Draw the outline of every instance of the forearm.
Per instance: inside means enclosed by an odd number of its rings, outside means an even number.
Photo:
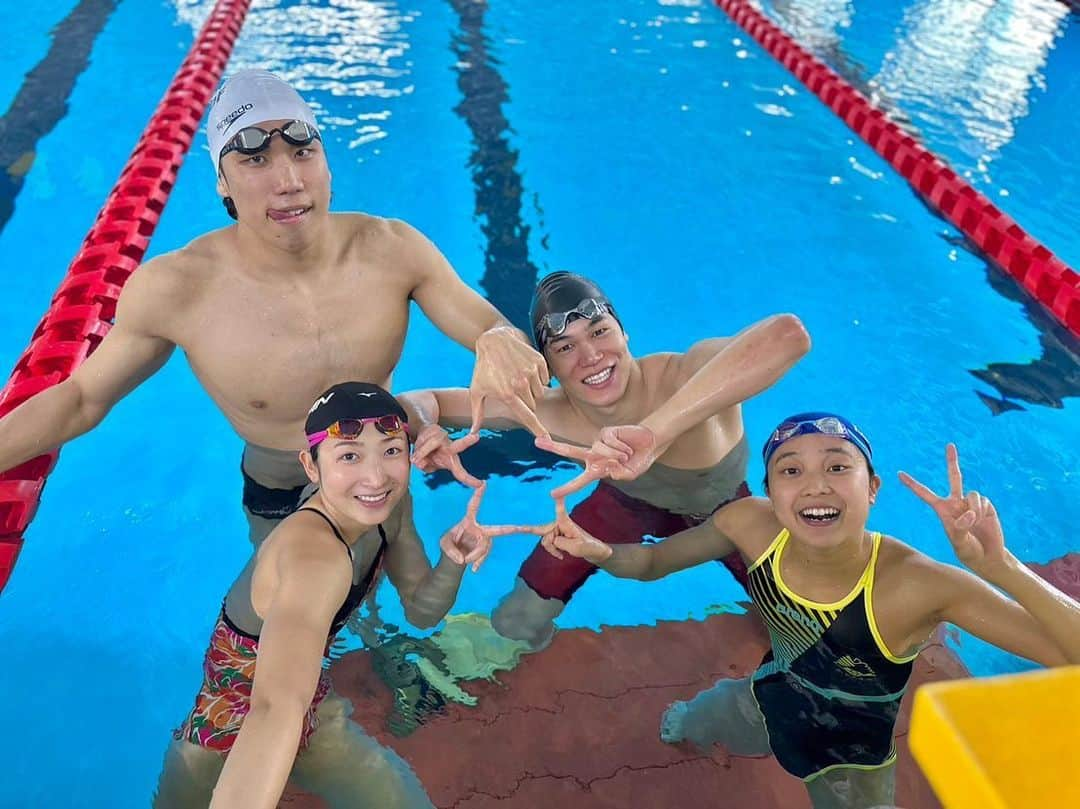
[[[494,307],[488,304],[484,309],[475,313],[468,325],[468,336],[461,342],[475,353],[477,352],[481,341],[486,335],[510,335],[529,343],[529,338],[509,321]]]
[[[489,302],[458,280],[456,287],[460,295],[447,294],[444,289],[438,296],[420,298],[421,307],[439,329],[456,342],[475,353],[484,334],[508,332],[529,340],[515,327]]]
[[[79,387],[69,380],[45,390],[23,403],[0,421],[0,471],[5,471],[30,459],[55,449],[67,441],[89,430],[100,421],[105,413],[90,413],[84,405]]]
[[[433,391],[427,390],[411,391],[397,396],[398,400],[406,411],[409,421],[409,434],[414,438],[424,427],[434,424],[438,424],[440,412],[439,403],[437,398]]]
[[[631,543],[609,546],[599,543],[600,547],[588,553],[586,558],[614,576],[644,580],[655,580],[708,561],[722,558],[736,551],[736,545],[716,526],[715,518],[678,533],[658,543],[642,544]],[[611,552],[605,556],[603,548],[608,548]]]
[[[1049,584],[1009,553],[1008,560],[989,575],[983,576],[986,580],[1006,593],[1022,606],[1039,624],[1043,632],[1053,640],[1069,663],[1080,664],[1080,604],[1065,593]]]
[[[591,555],[595,557],[586,561],[591,561],[604,571],[616,577],[643,580],[652,580],[659,577],[653,574],[654,563],[654,546],[642,544],[620,544],[618,545],[604,545],[610,552],[605,559],[598,559],[600,552]]]
[[[456,599],[465,570],[465,565],[459,565],[443,554],[439,562],[417,586],[403,604],[406,617],[414,626],[421,629],[433,627],[444,618]]]
[[[497,317],[488,325],[480,330],[473,347],[474,353],[478,350],[482,339],[489,338],[497,339],[508,336],[523,343],[532,348],[531,338],[521,330],[509,322],[500,314],[496,312]]]
[[[713,356],[669,399],[640,423],[655,434],[658,446],[663,447],[680,435],[706,419],[759,393],[773,384],[809,350],[809,338],[799,319],[791,315],[778,315],[757,323],[738,335]]]
[[[214,791],[209,809],[274,809],[281,797],[294,762],[302,731],[304,708],[299,703],[289,706],[254,706],[245,718],[240,732],[229,754]]]
[[[409,415],[410,434],[414,437],[426,426],[437,425],[450,429],[468,427],[471,422],[469,392],[467,388],[443,388],[430,390],[413,391],[397,396]],[[493,411],[498,409],[498,404],[490,406]]]

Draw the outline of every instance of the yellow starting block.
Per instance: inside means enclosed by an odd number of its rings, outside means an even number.
[[[946,809],[1073,809],[1080,806],[1080,665],[1015,675],[939,682],[923,686],[915,695],[909,742],[912,753]]]

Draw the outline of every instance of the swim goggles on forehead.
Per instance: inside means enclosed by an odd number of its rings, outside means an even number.
[[[347,440],[355,440],[362,432],[365,425],[371,423],[375,425],[376,430],[385,435],[395,435],[405,430],[405,422],[393,413],[381,416],[359,419],[341,419],[324,430],[308,435],[309,448],[312,448],[328,438]]]
[[[538,330],[541,337],[541,345],[553,338],[562,335],[571,321],[580,318],[592,320],[610,313],[610,306],[605,302],[592,298],[586,298],[580,302],[571,310],[564,312],[550,313],[543,316],[538,325]]]
[[[237,151],[245,155],[252,155],[267,149],[274,134],[280,134],[284,141],[293,146],[307,146],[314,140],[322,140],[319,131],[304,121],[293,120],[280,127],[268,131],[256,126],[251,126],[241,129],[228,141],[219,154],[219,160],[231,151]]]
[[[785,421],[775,429],[763,448],[763,458],[766,465],[774,452],[781,444],[794,437],[806,434],[820,434],[842,438],[854,444],[869,461],[872,457],[872,449],[869,441],[859,428],[852,423],[838,416],[825,415],[819,417],[801,418]]]

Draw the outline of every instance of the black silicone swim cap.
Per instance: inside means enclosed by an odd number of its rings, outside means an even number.
[[[530,320],[534,342],[537,348],[542,350],[544,342],[543,321],[546,315],[573,311],[583,300],[591,298],[606,306],[611,316],[621,325],[613,306],[601,288],[593,281],[583,276],[565,271],[556,271],[542,278],[536,287],[530,308]]]
[[[371,418],[386,415],[397,415],[404,423],[408,421],[406,412],[394,397],[378,385],[360,382],[346,382],[331,387],[320,396],[311,407],[305,423],[305,434],[310,435],[329,428],[333,424],[343,419],[358,419]]]

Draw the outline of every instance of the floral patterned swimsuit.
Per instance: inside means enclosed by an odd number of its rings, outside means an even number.
[[[203,747],[225,753],[231,749],[249,710],[258,650],[259,637],[243,631],[230,620],[223,603],[204,661],[203,683],[192,711],[182,725],[173,733],[176,739],[188,741]],[[360,582],[352,584],[345,600],[332,621],[327,643],[337,634],[367,594],[380,571],[387,543],[386,535],[381,525],[377,527],[382,540],[372,565]],[[300,749],[305,749],[316,726],[316,713],[319,705],[331,689],[327,671],[323,669],[311,704],[304,718]],[[310,511],[325,519],[337,537],[345,546],[352,562],[353,551],[330,519],[316,508],[304,507],[298,511]]]

